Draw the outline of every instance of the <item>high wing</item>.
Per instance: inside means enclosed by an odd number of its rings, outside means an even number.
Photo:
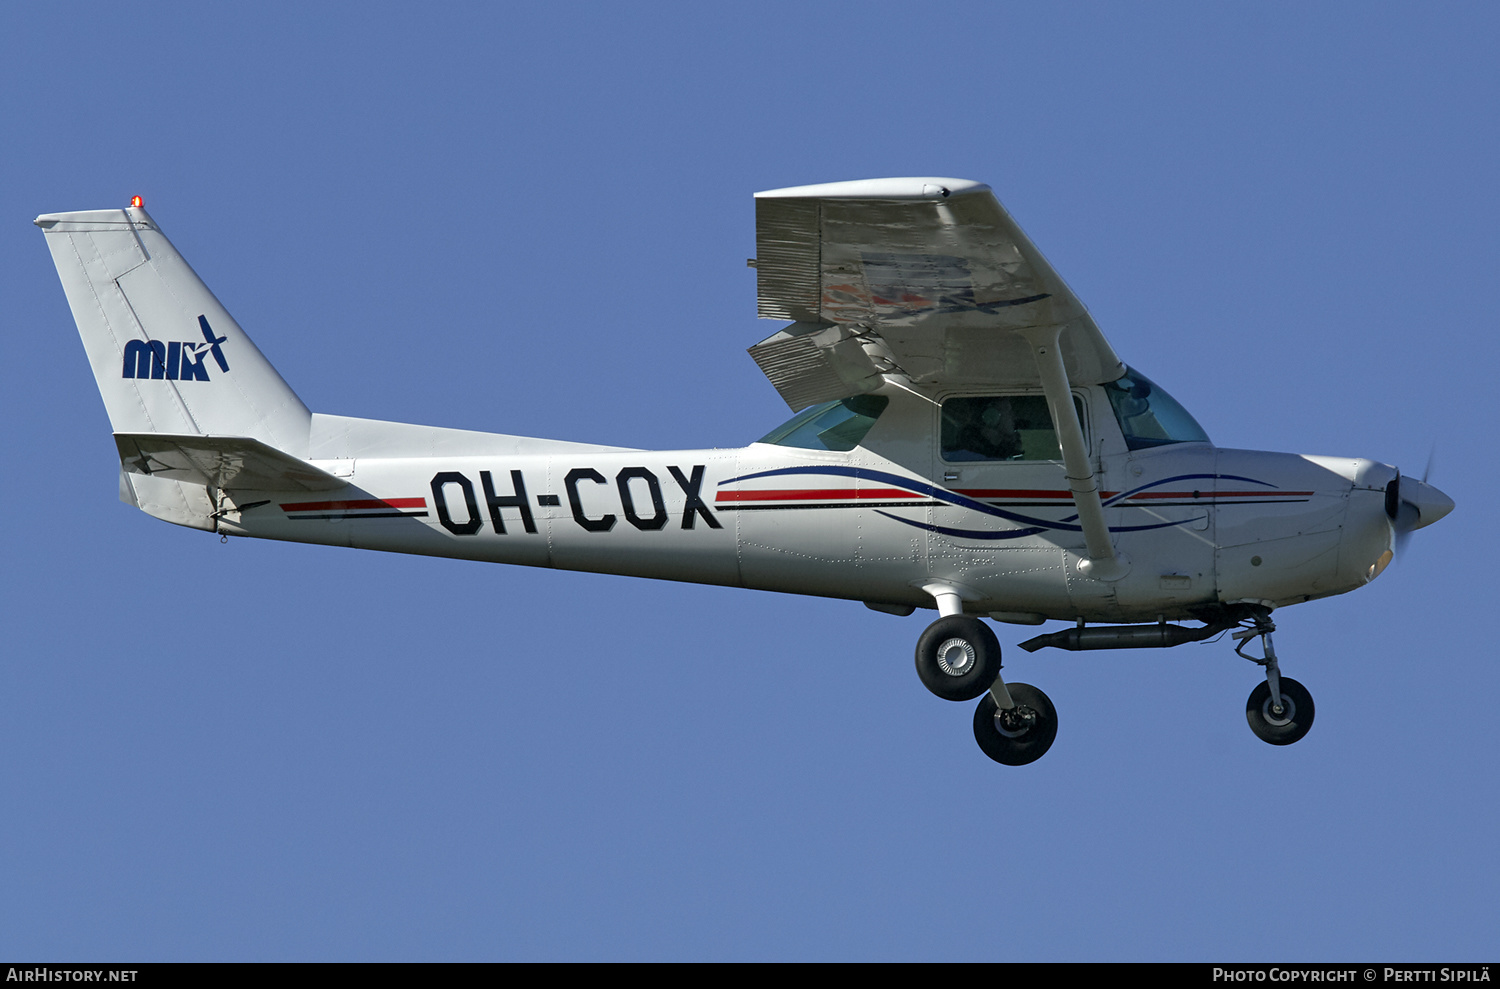
[[[939,178],[895,178],[796,187],[756,194],[759,316],[797,321],[749,350],[793,410],[878,389],[889,378],[926,391],[951,386],[1041,386],[1058,432],[1066,480],[1077,508],[1089,555],[1082,572],[1109,581],[1125,576],[1129,564],[1115,552],[1070,390],[1074,384],[1098,384],[1118,379],[1126,370],[1079,301],[982,182]]]
[[[1060,326],[1058,344],[1069,381],[1079,385],[1117,380],[1126,370],[1088,312],[983,183],[948,178],[893,178],[811,185],[756,194],[758,316],[796,321],[749,351],[793,410],[878,389],[888,375],[919,389],[951,385],[1034,386],[1042,383],[1030,343],[1019,331]]]

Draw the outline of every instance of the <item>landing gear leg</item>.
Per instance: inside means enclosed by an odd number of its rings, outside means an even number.
[[[1272,637],[1275,627],[1268,612],[1256,615],[1250,628],[1233,634],[1233,638],[1240,641],[1235,653],[1266,668],[1267,680],[1253,690],[1246,704],[1247,721],[1253,733],[1269,744],[1280,745],[1292,744],[1305,736],[1313,723],[1315,708],[1310,693],[1298,681],[1280,675]],[[1250,639],[1262,638],[1263,656],[1258,658],[1243,652]]]

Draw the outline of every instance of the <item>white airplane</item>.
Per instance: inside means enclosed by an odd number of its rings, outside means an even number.
[[[656,452],[311,413],[134,200],[129,208],[38,216],[104,400],[121,459],[120,499],[173,524],[233,535],[737,586],[859,601],[896,616],[937,609],[915,650],[918,676],[939,698],[980,701],[973,722],[977,744],[993,761],[1016,766],[1041,758],[1056,737],[1056,711],[1042,690],[1002,679],[999,640],[982,618],[1029,626],[1062,619],[1076,626],[1027,640],[1022,650],[1170,647],[1232,632],[1238,654],[1266,668],[1245,709],[1252,731],[1272,745],[1298,741],[1313,723],[1314,701],[1302,685],[1278,673],[1272,609],[1357,589],[1384,571],[1404,534],[1442,518],[1454,503],[1435,487],[1372,460],[1218,449],[1188,412],[1147,377],[1123,364],[1083,306],[983,184],[946,178],[896,178],[812,185],[756,195],[759,316],[791,322],[748,351],[797,415],[744,449]],[[1243,652],[1258,637],[1261,656]]]

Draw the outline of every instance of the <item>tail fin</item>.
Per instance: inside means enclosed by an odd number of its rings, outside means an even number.
[[[308,456],[311,413],[185,261],[141,207],[116,210],[46,214],[34,221],[44,232],[115,434],[154,433],[248,437],[296,457]]]

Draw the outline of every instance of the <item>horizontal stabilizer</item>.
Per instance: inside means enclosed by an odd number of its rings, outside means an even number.
[[[153,433],[115,433],[115,438],[122,465],[127,472],[195,483],[218,489],[241,491],[329,491],[344,487],[349,482],[262,442],[248,437]]]

